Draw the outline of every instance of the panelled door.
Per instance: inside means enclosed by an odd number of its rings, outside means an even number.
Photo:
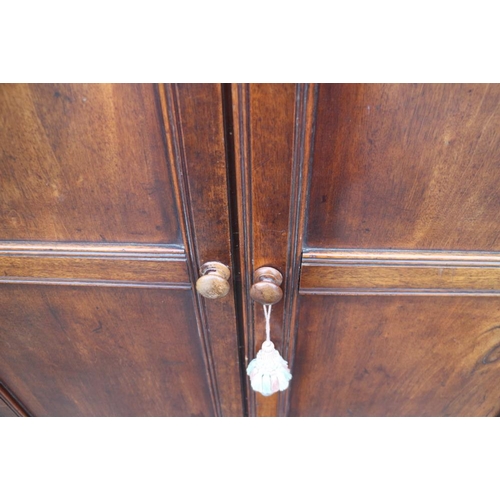
[[[497,415],[500,411],[500,135],[499,85],[236,84],[232,85],[5,85],[0,88],[1,191],[0,196],[0,414],[65,415],[394,416]],[[255,269],[271,265],[283,273],[283,300],[272,307],[271,336],[277,348],[290,363],[293,376],[289,390],[266,398],[251,390],[244,370],[264,339],[264,310],[249,298]],[[232,270],[230,294],[216,300],[205,299],[194,292],[199,266],[208,261],[220,261]]]
[[[415,416],[496,416],[500,410],[500,124],[500,85],[320,85],[316,94],[314,149],[310,156],[311,179],[300,288],[300,304],[295,367],[297,383],[290,402],[290,415]]]
[[[277,266],[285,275],[283,302],[273,307],[273,341],[291,362],[293,377],[289,391],[268,399],[250,392],[249,410],[257,415],[326,416],[496,416],[500,409],[500,85],[321,85],[235,85],[232,92],[235,135],[235,163],[239,174],[242,262]],[[263,315],[260,308],[247,303],[245,331],[250,358],[263,340]],[[248,293],[252,266],[243,267],[243,291]]]
[[[221,89],[220,85],[56,85],[0,85],[0,413],[42,416],[183,416],[244,415],[244,407],[233,293],[213,303],[195,294],[193,285],[202,262],[217,260],[232,268],[225,135]]]

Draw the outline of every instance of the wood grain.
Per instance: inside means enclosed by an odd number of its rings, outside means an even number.
[[[291,382],[291,416],[496,416],[500,409],[500,304],[497,298],[455,297],[401,297],[301,296],[300,301],[300,315],[294,373],[294,378]]]
[[[168,156],[175,188],[178,210],[181,215],[181,225],[184,245],[187,253],[190,278],[193,283],[198,279],[200,266],[207,261],[218,261],[232,267],[233,263],[231,247],[231,224],[228,203],[229,186],[227,172],[221,86],[209,84],[164,85],[159,89],[165,127]],[[235,306],[234,286],[227,296],[214,300],[206,300],[193,290],[193,300],[196,305],[196,320],[203,339],[204,352],[212,397],[218,416],[241,416],[245,412],[243,399],[239,348]]]
[[[2,181],[0,196],[0,240],[104,242],[181,243],[179,224],[165,156],[160,110],[154,85],[147,84],[62,84],[8,85],[0,85],[0,174]]]
[[[250,298],[250,292],[253,276],[252,202],[251,197],[251,168],[249,152],[249,90],[248,85],[232,85],[226,95],[226,112],[231,135],[227,134],[228,153],[231,153],[230,162],[233,192],[237,202],[232,204],[237,219],[234,229],[236,237],[238,254],[237,259],[238,264],[236,290],[239,294],[241,310],[240,309],[241,318],[240,325],[243,331],[244,349],[244,369],[243,373],[248,412],[248,416],[257,416],[257,397],[252,390],[246,372],[249,361],[254,357],[256,351],[254,325],[254,307]]]
[[[301,261],[303,250],[303,243],[307,221],[307,201],[309,196],[312,155],[317,107],[318,85],[300,84],[296,88],[296,100],[294,142],[291,185],[287,257],[286,271],[287,275],[284,288],[284,324],[283,328],[284,336],[282,355],[288,360],[290,369],[293,374],[295,346],[298,322],[298,304]],[[290,391],[280,394],[279,403],[279,416],[285,416],[289,415]]]
[[[0,342],[4,344],[5,367],[0,360],[0,377],[38,415],[218,415],[238,416],[244,414],[234,296],[206,305],[193,289],[203,260],[221,260],[232,266],[227,173],[221,85],[98,85],[33,85],[3,86],[0,90],[0,173],[5,181],[0,198],[0,291],[5,309],[0,317]],[[171,351],[173,360],[165,359],[164,348]]]
[[[27,417],[31,416],[28,413],[12,394],[0,383],[0,417]]]
[[[232,90],[236,186],[241,274],[242,279],[243,327],[246,340],[246,362],[252,359],[264,339],[264,317],[261,306],[252,304],[250,294],[254,270],[267,265],[282,271],[284,278],[282,286],[284,293],[283,300],[274,305],[271,320],[272,339],[284,357],[292,362],[296,304],[303,233],[306,220],[305,215],[314,120],[316,108],[316,86],[307,84],[291,85],[234,85]],[[287,411],[287,393],[267,398],[262,397],[251,390],[247,381],[247,389],[250,395],[250,414],[258,416],[284,416]]]
[[[318,94],[316,119],[311,124],[313,136],[311,178],[300,282],[299,315],[289,410],[291,416],[477,416],[498,415],[500,408],[498,384],[500,332],[500,264],[498,220],[500,201],[496,191],[500,181],[500,85],[341,85],[320,84]]]
[[[388,293],[409,294],[414,293],[427,294],[500,294],[500,254],[479,252],[365,251],[325,250],[304,253],[301,274],[300,293],[322,293]]]
[[[18,417],[18,416],[3,399],[0,394],[0,417]]]
[[[238,220],[240,240],[240,254],[245,337],[246,341],[246,364],[254,357],[265,337],[263,306],[252,304],[249,293],[252,282],[253,270],[270,265],[286,275],[289,239],[292,179],[291,170],[293,162],[295,122],[297,99],[295,86],[287,84],[264,84],[236,85],[232,87],[235,163],[238,206]],[[262,397],[251,390],[247,381],[247,389],[249,393],[249,409],[252,416],[278,416],[278,396]],[[283,325],[284,317],[283,302],[274,305],[271,326],[273,341],[279,350],[283,347]]]
[[[0,285],[0,379],[37,416],[211,416],[215,414],[210,398],[200,339],[196,324],[191,290],[156,290],[92,287],[70,287],[22,285]]]
[[[187,267],[185,255],[181,249],[162,246],[106,245],[98,245],[58,244],[0,243],[0,282],[43,281],[47,283],[71,283],[82,282],[98,284],[121,283],[145,283],[169,285],[180,287],[191,287]]]
[[[330,85],[319,86],[318,108],[310,196],[307,243],[308,248],[429,249],[499,251],[500,247],[498,226],[500,170],[500,85],[464,84],[402,84]]]

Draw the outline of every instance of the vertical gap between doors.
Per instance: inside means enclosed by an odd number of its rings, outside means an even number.
[[[232,104],[231,89],[231,84],[226,83],[221,85],[224,132],[228,187],[228,194],[230,233],[230,239],[233,268],[233,281],[237,332],[238,354],[243,407],[243,412],[245,417],[249,417],[248,404],[248,397],[246,389],[246,373],[244,331],[242,311],[244,305],[242,299],[242,287],[240,253],[239,247],[240,241],[239,234],[237,194],[236,169],[236,164],[234,142],[234,134]]]

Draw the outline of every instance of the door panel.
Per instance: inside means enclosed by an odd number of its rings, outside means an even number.
[[[47,85],[0,85],[0,159],[2,171],[2,195],[0,199],[0,226],[2,240],[164,243],[182,243],[171,178],[168,171],[157,91],[153,85],[93,84],[53,84]]]
[[[498,298],[406,296],[325,296],[303,295],[300,300],[300,310],[290,415],[298,416],[495,416],[500,410],[500,388],[498,381],[500,366],[500,305]]]
[[[194,287],[202,262],[215,259],[233,268],[222,91],[220,85],[56,85],[0,85],[0,172],[2,183],[0,195],[0,382],[34,415],[86,415],[239,416],[245,414],[234,293],[210,303],[196,294]]]
[[[500,292],[498,220],[500,173],[500,87],[496,85],[186,85],[0,85],[0,227],[0,341],[2,345],[0,383],[34,415],[281,415],[493,415],[500,411],[494,382],[500,376],[498,327],[500,314],[495,302]],[[283,273],[283,300],[273,307],[270,335],[294,373],[290,390],[269,398],[254,395],[243,371],[264,338],[264,315],[249,297],[253,271],[267,264]],[[206,300],[194,292],[200,265],[211,260],[221,261],[232,269],[232,292],[220,300]]]
[[[375,85],[320,85],[316,87],[316,107],[313,113],[314,147],[308,158],[310,166],[309,205],[302,257],[298,325],[293,336],[297,343],[293,364],[294,378],[289,397],[290,415],[383,416],[498,415],[500,408],[498,349],[500,342],[498,297],[500,293],[499,255],[500,163],[500,85]]]
[[[209,416],[214,415],[190,290],[63,286],[31,285],[11,285],[0,288],[0,378],[35,416]]]
[[[498,229],[500,170],[500,87],[496,85],[367,84],[363,85],[319,85],[308,221],[307,246],[313,248],[430,249],[500,251],[500,233]]]

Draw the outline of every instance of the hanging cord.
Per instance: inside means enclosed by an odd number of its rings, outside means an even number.
[[[264,309],[264,313],[266,321],[266,341],[268,342],[272,341],[270,339],[270,321],[272,305],[263,305]]]
[[[270,329],[271,305],[263,305],[266,324],[266,341],[264,341],[261,348],[254,359],[250,362],[247,368],[247,374],[249,375],[252,389],[266,396],[269,396],[279,391],[283,391],[288,388],[292,376],[286,362],[275,348],[270,336]]]

